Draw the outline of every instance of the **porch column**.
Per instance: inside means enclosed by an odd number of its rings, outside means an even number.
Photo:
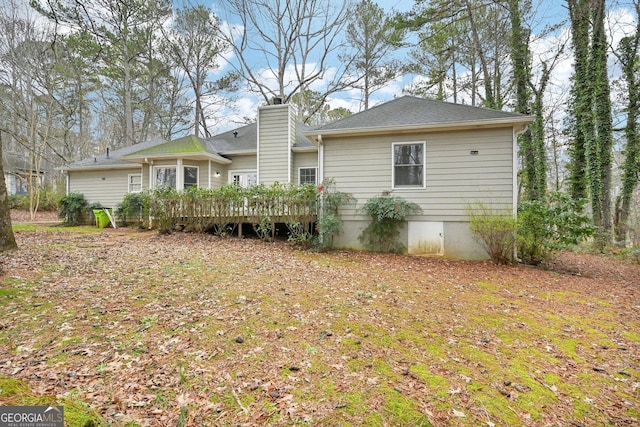
[[[183,160],[180,158],[177,159],[176,174],[176,190],[183,190],[184,188],[184,173]]]

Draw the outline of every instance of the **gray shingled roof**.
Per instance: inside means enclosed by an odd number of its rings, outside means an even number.
[[[132,163],[121,160],[122,157],[135,152],[163,143],[163,141],[156,139],[115,150],[111,150],[108,157],[105,152],[98,155],[81,160],[61,169],[81,169],[91,167],[96,167],[104,168],[106,167],[132,165]]]
[[[257,149],[257,123],[252,123],[208,138],[207,141],[218,153],[229,153],[241,151],[249,151]],[[236,136],[233,132],[237,132]]]
[[[455,123],[477,121],[503,120],[511,118],[517,121],[529,117],[521,114],[495,110],[420,98],[411,96],[404,96],[388,102],[377,105],[367,110],[317,128],[316,131],[333,131],[359,129],[367,129],[410,126]]]
[[[257,150],[257,124],[254,123],[226,132],[219,134],[207,139],[220,154],[231,154],[240,151],[253,151]],[[296,147],[302,148],[309,147],[315,147],[314,143],[306,137],[304,133],[313,129],[302,122],[297,122],[296,127]]]
[[[147,155],[158,155],[183,154],[188,151],[206,152],[213,155],[233,154],[235,152],[246,152],[257,151],[257,124],[253,123],[211,137],[203,140],[194,136],[182,137],[172,141],[154,140],[111,151],[108,157],[105,153],[76,162],[61,169],[66,170],[92,168],[102,168],[132,166],[132,162],[123,160],[128,157],[132,158]],[[305,136],[304,132],[308,132],[312,128],[299,121],[296,128],[297,148],[315,147],[314,143]]]

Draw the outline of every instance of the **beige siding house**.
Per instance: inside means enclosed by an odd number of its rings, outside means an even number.
[[[421,215],[410,218],[400,237],[410,253],[423,254],[436,254],[454,258],[475,259],[486,258],[486,253],[471,236],[466,210],[467,205],[479,202],[502,210],[507,209],[515,214],[517,206],[516,180],[517,136],[533,119],[528,116],[405,96],[306,133],[319,147],[320,179],[332,178],[339,190],[354,194],[360,207],[371,197],[387,194],[397,196],[418,204],[424,210]],[[368,218],[358,214],[356,206],[342,211],[344,233],[335,240],[338,246],[360,248],[358,237],[369,222]]]
[[[443,255],[448,257],[469,259],[486,258],[486,254],[471,236],[465,208],[470,203],[482,202],[498,209],[516,210],[516,138],[533,120],[528,116],[406,96],[313,130],[296,119],[294,107],[290,105],[272,105],[259,108],[257,122],[207,139],[190,136],[167,142],[148,142],[83,161],[67,167],[67,192],[81,192],[89,202],[98,202],[108,207],[115,207],[129,193],[167,184],[181,190],[193,185],[204,188],[215,188],[230,183],[245,186],[279,183],[319,183],[324,179],[333,179],[339,191],[353,193],[359,204],[342,211],[343,232],[335,241],[338,247],[359,248],[358,236],[369,221],[356,210],[371,197],[386,194],[400,196],[421,206],[423,214],[410,218],[401,236],[410,253]]]
[[[106,207],[116,207],[127,194],[168,185],[180,190],[193,186],[204,188],[217,188],[230,182],[246,187],[257,184],[271,185],[275,182],[296,184],[307,183],[317,183],[317,146],[301,132],[311,129],[295,120],[296,114],[293,105],[280,105],[260,107],[257,122],[205,139],[189,136],[170,141],[154,141],[135,145],[80,161],[63,169],[67,177],[67,193],[82,193],[89,203],[98,203]]]

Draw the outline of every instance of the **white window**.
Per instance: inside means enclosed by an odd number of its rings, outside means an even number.
[[[411,142],[409,143],[396,143],[392,144],[393,157],[392,188],[425,188],[425,176],[426,170],[425,166],[426,154],[426,142]]]
[[[167,166],[165,167],[154,167],[154,177],[155,187],[167,187],[176,188],[176,166]]]
[[[257,184],[257,173],[254,171],[229,171],[229,182],[244,188],[248,188],[252,186]]]
[[[198,187],[198,183],[199,171],[198,167],[188,166],[184,166],[184,188],[194,187],[192,186]]]
[[[316,185],[317,181],[317,168],[299,168],[299,185],[312,184]]]
[[[129,174],[128,177],[128,192],[130,193],[134,193],[141,192],[142,190],[142,175],[140,174]]]

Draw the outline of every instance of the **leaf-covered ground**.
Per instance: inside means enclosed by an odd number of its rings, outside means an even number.
[[[640,422],[640,268],[616,259],[563,253],[554,264],[556,272],[519,266],[501,267],[486,263],[356,252],[315,253],[294,249],[284,243],[180,233],[165,236],[123,229],[91,230],[57,228],[17,230],[20,250],[0,256],[0,405],[24,402],[24,396],[52,396],[91,407],[106,424],[152,426],[217,425],[359,425],[553,426],[636,425]]]

